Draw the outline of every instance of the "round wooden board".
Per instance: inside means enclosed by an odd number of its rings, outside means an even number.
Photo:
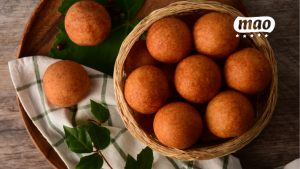
[[[36,55],[42,55],[47,56],[55,40],[54,36],[58,33],[57,25],[64,20],[64,15],[60,14],[57,10],[63,0],[41,0],[35,9],[30,18],[24,30],[20,43],[17,55],[17,58]],[[20,112],[26,129],[28,133],[36,147],[51,165],[55,168],[62,169],[66,169],[67,167],[52,147],[42,135],[36,127],[28,116],[19,100],[17,95],[17,100]],[[179,0],[146,0],[136,17],[137,19],[142,18],[146,16],[151,12],[159,8],[165,7],[171,3],[178,1]],[[250,15],[242,0],[215,0],[217,1],[234,7],[240,11],[246,16],[250,16]]]

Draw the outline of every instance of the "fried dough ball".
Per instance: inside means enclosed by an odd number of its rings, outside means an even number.
[[[169,97],[172,100],[177,99],[181,98],[181,97],[177,91],[175,87],[174,81],[175,71],[178,64],[176,63],[174,64],[163,64],[160,68],[165,74],[168,80],[170,92]]]
[[[236,37],[237,33],[234,29],[233,25],[234,23],[234,19],[232,16],[225,14],[216,12],[212,12],[201,17],[195,24],[193,28],[193,38],[196,50],[201,54],[208,56],[215,60],[225,59],[227,57],[236,49],[239,44],[240,40],[240,36]]]
[[[84,68],[79,64],[73,61],[67,60],[63,60],[55,63],[49,66],[46,70],[43,77],[44,90],[47,97],[50,102],[56,106],[65,107],[73,106],[83,99],[88,93],[90,85],[90,82],[88,74]]]
[[[192,41],[192,35],[190,30],[188,26],[184,22],[179,19],[172,17],[167,17],[155,22],[150,28],[147,34],[146,43],[147,43],[147,47],[151,55],[157,60],[164,63],[177,63],[189,54],[193,46]]]
[[[251,127],[253,123],[254,119],[254,111],[250,101],[247,97],[237,91],[233,91],[229,90],[230,91],[225,91],[220,93],[211,100],[208,105],[206,110],[205,117],[205,121],[209,130],[215,135],[221,138],[226,138],[239,136],[243,134],[248,131]]]
[[[153,58],[150,54],[146,46],[146,41],[142,40],[141,41],[137,41],[132,47],[125,61],[124,66],[124,70],[127,75],[128,75],[134,70],[139,67],[146,65],[152,65],[156,67],[158,67],[162,64],[161,63]]]
[[[200,115],[194,107],[186,103],[182,102],[174,102],[164,106],[159,110],[155,116],[153,126],[155,134],[159,141],[165,145],[171,147],[181,149],[185,149],[193,145],[199,138],[201,134],[203,125],[202,120]]]
[[[146,65],[138,68],[131,73],[125,83],[124,92],[125,98],[130,107],[140,113],[145,114],[149,114],[157,112],[166,102],[169,96],[169,87],[167,78],[163,72],[158,68],[150,65]]]
[[[224,65],[223,71],[224,79],[226,83],[229,88],[237,90],[247,95],[255,95],[261,93],[268,85],[271,79],[272,73],[271,67],[269,62],[265,55],[260,51],[256,49],[252,48],[246,48],[234,53],[228,57]]]
[[[109,15],[104,7],[100,4],[94,1],[79,1],[70,7],[66,15],[65,20],[65,28],[68,35],[71,40],[75,43],[82,46],[95,46],[103,42],[108,36],[110,32],[111,28],[111,20]]]
[[[221,71],[217,64],[210,58],[203,55],[192,55],[182,60],[178,65],[176,69],[175,74],[174,80],[176,89],[181,96],[188,101],[193,103],[202,104],[208,101],[214,97],[219,91],[222,83],[222,76]]]
[[[153,123],[155,115],[156,115],[155,113],[151,114],[147,114],[135,113],[134,117],[136,121],[140,126],[146,133],[150,134],[154,133],[153,127]]]

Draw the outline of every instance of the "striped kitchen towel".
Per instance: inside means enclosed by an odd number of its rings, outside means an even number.
[[[43,76],[46,69],[52,64],[60,60],[42,56],[35,56],[31,57],[26,57],[8,62],[9,68],[13,83],[21,102],[28,115],[42,134],[53,147],[68,167],[72,169],[78,164],[80,158],[89,154],[78,154],[70,152],[64,139],[65,135],[63,125],[70,127],[74,127],[80,125],[87,124],[87,119],[95,119],[91,112],[90,98],[104,105],[109,109],[110,115],[110,119],[104,124],[111,132],[111,143],[106,149],[102,151],[104,155],[114,169],[120,169],[124,168],[127,155],[130,154],[134,157],[146,146],[132,136],[125,126],[120,116],[119,116],[114,94],[113,78],[96,70],[84,66],[90,77],[90,90],[87,96],[75,106],[64,108],[56,106],[49,102],[44,92],[43,85]],[[219,158],[208,160],[186,162],[166,157],[154,151],[154,159],[153,168],[156,169],[228,169],[242,169],[239,160],[231,155]],[[109,168],[105,162],[103,168]]]

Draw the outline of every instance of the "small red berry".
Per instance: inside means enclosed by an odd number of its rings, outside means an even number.
[[[109,5],[110,4],[112,4],[116,1],[114,0],[108,0]]]
[[[62,50],[63,49],[63,45],[60,43],[59,42],[56,46],[57,50]]]
[[[119,15],[121,13],[121,9],[119,7],[115,7],[114,10],[114,14]]]
[[[106,10],[111,11],[113,8],[114,7],[110,4],[106,6]]]

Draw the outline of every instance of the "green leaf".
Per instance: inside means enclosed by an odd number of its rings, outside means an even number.
[[[57,8],[58,12],[63,13],[61,14],[66,14],[69,8],[74,4],[80,1],[83,1],[81,0],[63,0],[61,4],[58,8],[58,10]],[[103,5],[107,5],[108,4],[108,0],[93,0]]]
[[[123,41],[136,25],[141,20],[132,21],[134,17],[144,2],[146,0],[116,0],[112,7],[120,7],[123,14],[125,14],[125,18],[117,20],[112,19],[112,26],[110,34],[106,40],[102,43],[96,46],[80,46],[72,42],[69,38],[65,30],[64,26],[64,22],[58,25],[59,33],[55,36],[56,40],[53,45],[50,51],[49,56],[54,58],[68,60],[72,60],[76,62],[95,69],[104,73],[108,74],[112,76],[114,67],[115,60],[117,56],[121,45]],[[58,9],[59,12],[66,14],[68,10],[72,5],[81,0],[64,0],[61,5]],[[57,50],[55,46],[59,43],[63,43],[64,49],[62,50]],[[105,0],[94,0],[103,5],[107,5],[109,1]],[[115,17],[114,16],[113,12],[110,13],[111,18]]]
[[[107,128],[103,127],[100,127],[96,124],[92,122],[89,122],[89,129],[88,131],[90,135],[91,139],[94,144],[94,145],[98,150],[102,150],[104,149],[109,145],[110,141],[110,132]]]
[[[100,104],[92,100],[90,100],[91,106],[91,111],[92,113],[97,119],[100,123],[104,123],[109,119],[110,113],[109,115],[109,110],[107,108]]]
[[[78,169],[100,169],[103,165],[103,159],[99,154],[95,153],[94,154],[87,156],[82,157],[80,158],[80,162],[78,164],[75,168]]]
[[[70,151],[77,153],[90,153],[93,151],[92,142],[88,132],[86,129],[86,126],[82,126],[74,128],[70,128],[66,126],[62,126],[64,127],[65,136],[66,134],[65,140],[67,144]]]
[[[63,0],[61,4],[58,8],[57,11],[58,9],[58,13],[59,12],[66,15],[67,12],[70,7],[74,4],[82,0],[71,0],[73,1],[67,0]]]
[[[141,40],[146,40],[147,34],[147,32],[144,32],[142,35]]]
[[[154,162],[153,152],[151,148],[147,147],[146,148],[142,150],[140,154],[137,155],[137,168],[140,169],[150,169],[152,168],[153,160]]]
[[[124,169],[137,169],[137,161],[129,154],[128,154],[126,162],[126,165]]]
[[[82,126],[78,126],[78,128],[83,129],[87,131],[89,130],[89,125],[80,125]]]

